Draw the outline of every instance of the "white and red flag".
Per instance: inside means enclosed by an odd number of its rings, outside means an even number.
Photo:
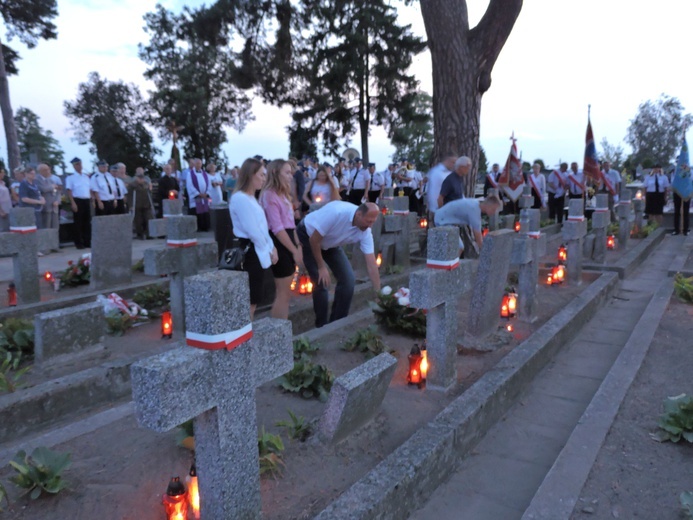
[[[522,170],[522,162],[517,150],[516,139],[512,133],[511,137],[512,145],[502,173],[498,180],[498,184],[511,201],[516,202],[522,194],[524,183],[524,178]]]

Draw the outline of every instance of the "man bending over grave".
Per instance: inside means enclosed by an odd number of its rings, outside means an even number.
[[[368,274],[375,290],[380,291],[380,279],[374,253],[374,245],[371,227],[376,222],[379,210],[375,203],[365,203],[358,206],[344,201],[334,201],[327,204],[318,211],[309,213],[298,225],[298,236],[303,248],[303,259],[313,284],[313,302],[317,328],[328,323],[328,290],[330,283],[329,267],[337,281],[334,300],[329,322],[340,319],[348,315],[354,290],[355,280],[353,270],[347,257],[341,246],[358,242],[365,257]]]
[[[503,207],[499,198],[495,195],[489,195],[484,200],[466,198],[451,201],[438,209],[435,214],[435,226],[446,226],[450,225],[461,226],[469,226],[473,233],[477,245],[480,249],[483,239],[481,229],[481,214],[492,215]],[[461,251],[465,248],[460,238],[460,247]]]

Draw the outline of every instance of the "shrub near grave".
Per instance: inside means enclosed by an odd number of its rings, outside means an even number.
[[[290,421],[286,420],[279,421],[275,423],[276,426],[284,428],[290,439],[305,442],[312,432],[312,425],[302,416],[295,415],[291,410],[287,410],[290,417]]]
[[[91,283],[90,282],[90,254],[86,254],[78,260],[76,264],[72,261],[68,261],[68,268],[60,274],[60,287],[74,287]]]
[[[684,277],[681,273],[677,273],[674,278],[674,291],[677,297],[682,301],[686,303],[693,303],[693,277]]]
[[[693,443],[693,396],[688,396],[684,393],[664,400],[664,405],[665,413],[661,416],[658,425],[661,430],[651,435],[652,438],[660,442],[669,441],[676,443],[683,439],[689,443]]]
[[[343,347],[344,350],[349,351],[358,350],[364,353],[367,359],[369,359],[386,351],[386,346],[382,340],[382,338],[377,332],[377,326],[374,325],[360,330],[351,338],[347,341]]]

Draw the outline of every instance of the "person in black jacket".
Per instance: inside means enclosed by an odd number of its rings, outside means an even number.
[[[169,198],[169,192],[175,192],[175,198],[178,198],[180,187],[178,181],[175,177],[170,164],[164,164],[164,176],[159,180],[158,187],[158,197],[159,205],[157,211],[157,218],[162,218],[163,214],[163,200]]]

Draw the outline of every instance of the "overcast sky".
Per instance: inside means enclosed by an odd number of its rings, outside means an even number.
[[[504,162],[510,147],[509,135],[514,131],[524,161],[541,158],[549,165],[575,160],[582,164],[588,104],[592,104],[592,123],[597,144],[604,138],[629,150],[624,140],[629,123],[641,103],[664,93],[679,98],[688,112],[693,112],[693,74],[690,69],[693,0],[583,0],[579,2],[564,0],[526,0],[517,22],[494,68],[491,88],[482,98],[481,141],[490,162]],[[10,43],[21,51],[20,76],[9,78],[13,108],[26,107],[38,114],[42,126],[53,131],[66,153],[66,161],[77,154],[88,164],[95,160],[86,147],[76,143],[63,112],[63,101],[75,99],[78,85],[92,70],[112,81],[122,80],[140,85],[143,94],[153,87],[142,79],[145,66],[137,56],[137,44],[146,40],[142,15],[155,9],[156,0],[58,0],[58,38],[26,51],[17,41]],[[240,134],[231,130],[223,149],[232,163],[240,163],[248,155],[260,154],[271,158],[285,156],[288,152],[286,129],[290,122],[289,112],[255,102],[252,108],[256,119]],[[373,127],[370,140],[371,159],[384,169],[394,151],[382,129]],[[427,51],[415,58],[414,69],[424,91],[432,92],[429,55]],[[425,36],[418,3],[410,7],[401,7],[401,21],[412,24],[414,32]],[[488,0],[468,0],[471,22],[474,26],[488,5]],[[166,7],[177,11],[183,5],[200,6],[200,1],[158,0]],[[0,156],[7,157],[4,133],[0,128]],[[162,150],[170,151],[170,143],[157,143]],[[350,145],[359,148],[359,136],[355,135]]]

